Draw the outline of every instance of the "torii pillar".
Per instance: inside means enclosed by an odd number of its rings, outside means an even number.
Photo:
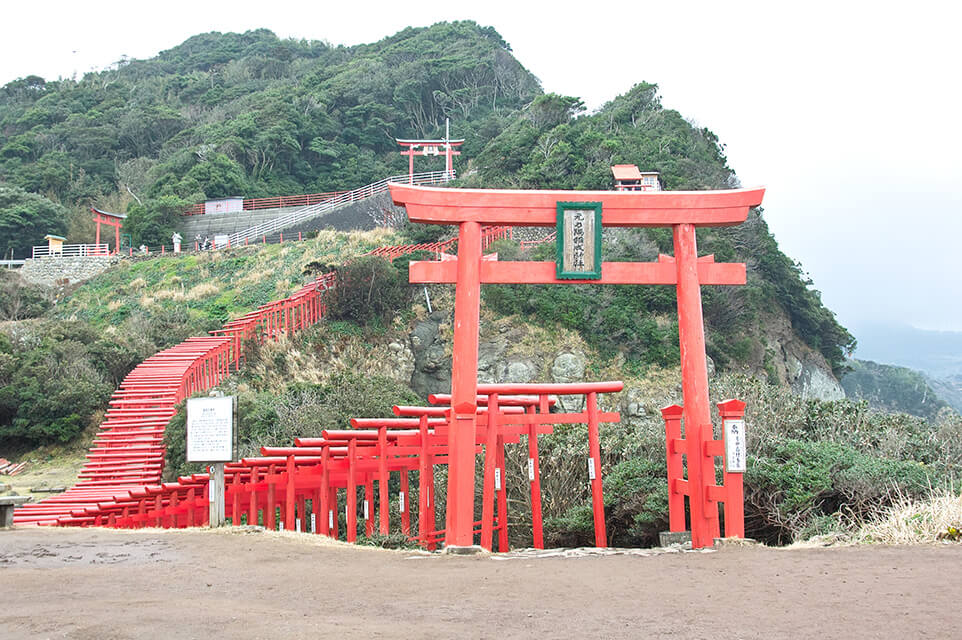
[[[411,222],[459,225],[458,260],[410,263],[410,283],[456,283],[452,370],[452,423],[449,435],[449,473],[445,545],[460,547],[473,545],[476,411],[480,284],[653,284],[676,285],[684,401],[685,450],[688,460],[688,478],[681,483],[689,498],[693,548],[709,547],[720,533],[717,507],[708,500],[708,486],[714,484],[714,462],[705,445],[713,439],[708,392],[708,381],[700,285],[743,285],[747,279],[744,263],[715,263],[712,255],[698,258],[695,231],[698,226],[730,226],[743,223],[750,208],[760,205],[765,189],[684,192],[534,191],[451,189],[390,184],[394,204],[405,206]],[[565,272],[560,262],[512,262],[482,261],[481,225],[559,227],[558,239],[562,239],[562,219],[568,209],[597,214],[595,262],[578,273]],[[672,226],[675,257],[660,255],[656,263],[601,262],[600,230],[604,227],[645,227]]]

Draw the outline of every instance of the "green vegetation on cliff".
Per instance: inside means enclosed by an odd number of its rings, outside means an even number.
[[[47,81],[31,76],[0,88],[0,179],[61,202],[73,213],[58,225],[75,241],[90,240],[88,203],[128,212],[134,244],[166,242],[183,206],[205,198],[238,195],[253,197],[353,188],[407,170],[393,137],[440,136],[449,117],[456,136],[465,138],[461,183],[469,187],[610,189],[610,165],[625,162],[658,172],[667,189],[717,189],[738,186],[718,138],[709,129],[692,126],[679,112],[662,107],[655,84],[640,82],[590,115],[577,97],[543,93],[536,78],[514,58],[508,45],[494,29],[464,21],[404,30],[377,43],[348,47],[279,39],[267,30],[197,35],[150,60],[130,60],[78,80]],[[714,252],[719,260],[740,260],[749,264],[749,287],[705,290],[706,317],[714,330],[709,352],[721,367],[762,360],[767,347],[759,342],[760,309],[781,308],[798,334],[838,372],[855,341],[824,306],[797,264],[782,254],[757,211],[749,223],[734,229],[704,230],[698,235],[702,253]],[[673,312],[671,292],[654,287],[637,292],[540,289],[489,294],[494,303],[536,313],[544,321],[584,327],[585,335],[605,334],[638,364],[670,362],[675,351],[672,327],[654,316]],[[606,248],[607,259],[647,259],[671,250],[670,237],[661,229],[613,232]],[[12,239],[0,213],[0,245],[25,242]],[[596,315],[586,301],[603,299],[603,312]],[[29,222],[42,228],[49,216]]]
[[[226,251],[125,261],[72,290],[63,291],[58,297],[43,288],[24,284],[16,273],[0,272],[0,321],[11,320],[0,325],[0,446],[69,441],[98,421],[110,395],[127,373],[146,357],[195,335],[201,335],[263,304],[284,297],[301,287],[316,264],[340,263],[397,238],[386,231],[352,234],[323,231],[315,239],[281,245],[239,247]]]
[[[319,42],[281,40],[268,30],[197,35],[151,60],[127,60],[106,71],[49,83],[34,75],[0,87],[0,179],[76,207],[76,216],[85,216],[84,205],[94,202],[121,208],[133,201],[131,227],[136,233],[135,243],[166,241],[164,224],[151,224],[166,215],[158,200],[181,206],[208,198],[241,195],[251,197],[330,191],[360,186],[407,170],[393,137],[443,136],[446,116],[454,120],[456,136],[466,138],[465,153],[473,158],[510,116],[540,93],[537,80],[516,61],[497,32],[469,21],[406,29],[375,44],[336,48]]]
[[[899,411],[922,417],[934,418],[949,405],[938,396],[922,373],[903,367],[881,364],[864,360],[852,360],[847,363],[851,371],[841,378],[841,383],[848,397],[866,400],[872,407],[882,410]]]

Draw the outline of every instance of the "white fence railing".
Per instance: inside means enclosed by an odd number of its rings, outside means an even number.
[[[33,259],[47,257],[76,257],[99,256],[109,256],[108,244],[104,243],[102,244],[76,244],[64,245],[52,248],[46,245],[38,246],[34,246],[32,252]]]
[[[412,183],[411,175],[405,174],[390,177],[354,190],[342,193],[330,199],[315,205],[310,205],[268,221],[229,235],[228,244],[235,247],[249,240],[273,234],[293,225],[313,218],[339,207],[366,199],[387,191],[389,183]],[[454,178],[454,173],[446,171],[417,173],[413,174],[413,184],[435,184],[448,182]]]

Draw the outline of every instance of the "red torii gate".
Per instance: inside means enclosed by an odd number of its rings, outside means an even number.
[[[104,211],[91,207],[94,217],[93,219],[96,224],[96,235],[95,244],[99,245],[101,238],[101,225],[103,224],[114,227],[115,231],[115,248],[114,252],[118,253],[120,249],[120,230],[122,227],[122,221],[128,217],[124,214],[113,213]]]
[[[465,547],[473,545],[478,344],[481,284],[647,284],[676,285],[678,309],[688,476],[685,486],[689,495],[693,549],[710,546],[720,533],[717,506],[710,500],[708,486],[715,483],[714,460],[709,444],[713,439],[700,288],[702,284],[734,285],[746,283],[744,263],[715,263],[712,255],[698,258],[695,230],[697,226],[732,226],[744,222],[750,208],[761,204],[765,189],[683,192],[540,191],[451,189],[394,184],[390,187],[394,204],[405,206],[411,222],[459,225],[457,261],[410,263],[410,283],[456,283],[452,370],[452,413],[449,437],[449,471],[445,545]],[[596,216],[580,218],[597,229],[595,252],[584,242],[579,249],[595,263],[576,273],[561,268],[561,250],[558,263],[482,261],[481,225],[559,227],[558,242],[562,242],[562,220],[567,209],[595,210]],[[674,257],[663,256],[651,263],[601,262],[600,232],[602,227],[673,227]]]
[[[405,148],[400,154],[409,158],[409,182],[413,185],[413,159],[415,155],[426,156],[431,155],[436,156],[443,153],[445,157],[445,172],[453,178],[453,156],[460,155],[460,151],[453,148],[464,144],[465,139],[451,140],[449,136],[449,130],[446,123],[446,133],[445,138],[440,140],[424,139],[395,139],[398,144]]]

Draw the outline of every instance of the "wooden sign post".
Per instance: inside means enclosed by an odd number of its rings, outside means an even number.
[[[225,496],[224,463],[234,459],[234,430],[235,396],[221,396],[205,398],[191,398],[187,400],[187,461],[211,463],[209,470],[208,498],[209,502],[209,523],[212,528],[225,525]]]

